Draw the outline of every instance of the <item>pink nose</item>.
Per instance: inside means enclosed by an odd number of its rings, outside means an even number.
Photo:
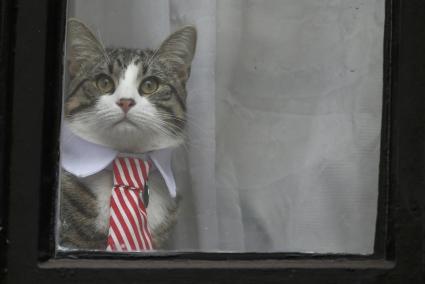
[[[125,113],[126,113],[137,103],[132,99],[121,99],[116,103],[124,112]]]

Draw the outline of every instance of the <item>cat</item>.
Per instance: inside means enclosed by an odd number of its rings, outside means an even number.
[[[186,122],[186,83],[189,78],[191,63],[195,53],[197,34],[195,27],[187,25],[173,33],[156,49],[105,48],[88,27],[78,19],[69,19],[67,26],[67,65],[69,77],[68,87],[64,101],[64,121],[73,133],[88,141],[109,147],[123,153],[143,153],[154,150],[181,145],[184,141],[184,129]],[[109,221],[109,210],[112,185],[112,172],[106,169],[85,178],[78,178],[62,168],[60,196],[59,246],[65,248],[91,250],[102,250],[106,249]],[[147,209],[148,221],[155,249],[160,249],[168,237],[170,231],[176,220],[178,208],[178,201],[170,196],[163,179],[157,170],[149,175],[150,201]]]

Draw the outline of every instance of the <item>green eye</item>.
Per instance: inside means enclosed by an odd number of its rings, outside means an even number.
[[[142,82],[140,86],[140,90],[139,90],[141,94],[151,94],[155,92],[158,89],[159,85],[157,78],[153,77],[149,77]]]
[[[104,74],[102,74],[98,76],[96,80],[96,85],[99,90],[103,93],[111,93],[113,92],[115,88],[113,80],[108,76]]]

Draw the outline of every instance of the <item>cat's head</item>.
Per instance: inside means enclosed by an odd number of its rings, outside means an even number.
[[[112,48],[105,48],[87,26],[75,19],[70,19],[68,23],[67,44],[67,64],[70,81],[65,100],[64,113],[64,119],[74,133],[89,141],[114,148],[119,151],[132,152],[144,152],[157,149],[176,146],[183,142],[184,130],[186,119],[186,82],[189,78],[191,62],[194,56],[196,44],[196,29],[191,26],[186,26],[172,34],[155,50],[144,49]]]

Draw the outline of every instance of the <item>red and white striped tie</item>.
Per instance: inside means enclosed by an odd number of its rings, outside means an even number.
[[[150,163],[136,158],[125,158],[119,157],[114,160],[113,165],[114,186],[112,190],[110,209],[110,218],[107,251],[139,251],[152,250],[153,248],[151,235],[149,230],[146,209],[140,197],[140,193],[144,192],[150,166]]]

